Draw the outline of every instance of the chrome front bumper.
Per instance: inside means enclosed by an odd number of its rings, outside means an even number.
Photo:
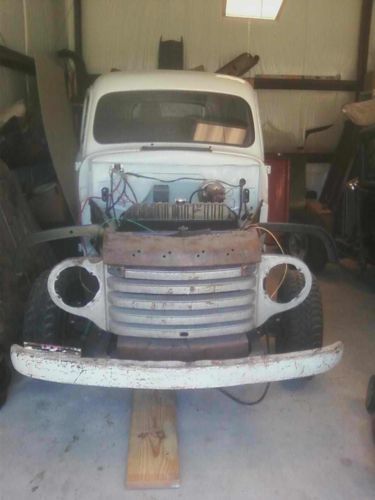
[[[42,351],[13,345],[11,349],[11,357],[14,368],[23,375],[42,380],[57,382],[93,386],[142,389],[192,389],[226,387],[307,377],[326,372],[338,364],[343,354],[343,343],[337,342],[320,349],[280,354],[250,356],[245,358],[219,361],[175,362],[171,361],[155,362],[145,362],[113,359],[109,358],[85,358],[72,354]]]

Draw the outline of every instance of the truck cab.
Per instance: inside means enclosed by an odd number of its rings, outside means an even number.
[[[249,83],[231,76],[187,71],[156,71],[147,73],[113,73],[100,77],[88,91],[84,106],[80,150],[75,164],[79,204],[79,229],[70,230],[82,236],[80,247],[84,256],[67,259],[57,265],[33,287],[26,316],[23,345],[12,346],[12,360],[15,368],[25,375],[52,381],[116,387],[171,389],[222,387],[311,376],[333,368],[341,359],[343,348],[340,342],[324,347],[321,302],[318,284],[303,261],[284,254],[277,235],[267,229],[269,168],[265,165],[261,126],[256,95]],[[85,332],[91,328],[108,340],[101,352],[92,355],[84,348]],[[79,325],[77,332],[70,335],[62,332],[62,315]],[[54,319],[46,326],[41,303],[47,307]],[[275,352],[268,351],[270,330],[275,336]],[[266,352],[257,354],[252,348],[265,340]],[[267,252],[270,241],[276,250],[272,253]]]

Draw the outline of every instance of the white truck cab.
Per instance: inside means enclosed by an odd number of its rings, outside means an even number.
[[[341,342],[324,347],[320,296],[317,282],[303,262],[282,253],[266,254],[264,240],[265,233],[280,246],[277,238],[266,226],[268,210],[268,169],[264,162],[263,141],[256,94],[246,81],[228,76],[187,71],[157,71],[146,73],[113,73],[100,77],[88,91],[84,107],[80,150],[76,161],[77,183],[79,198],[83,256],[67,259],[56,266],[34,286],[31,297],[24,330],[24,345],[12,346],[12,361],[18,371],[32,377],[60,382],[119,387],[170,389],[221,387],[310,376],[329,370],[339,362],[343,349]],[[88,327],[108,337],[108,344],[100,354],[89,355],[83,346]],[[253,354],[253,346],[269,335],[271,322],[275,332],[275,353]],[[44,326],[42,310],[35,322],[35,311],[43,301],[57,320]],[[62,333],[61,313],[81,327],[72,335]],[[282,272],[271,278],[271,269],[282,266]]]

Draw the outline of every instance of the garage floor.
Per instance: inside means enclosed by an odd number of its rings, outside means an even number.
[[[0,413],[0,500],[45,499],[187,499],[303,499],[373,499],[375,492],[375,449],[370,432],[370,420],[364,408],[364,399],[368,378],[375,370],[375,288],[363,284],[347,271],[331,266],[321,279],[326,321],[326,343],[342,338],[346,349],[343,362],[338,368],[305,384],[293,382],[273,384],[266,399],[258,406],[250,408],[237,406],[215,390],[179,392],[178,399],[181,473],[182,485],[179,490],[130,492],[124,490],[128,427],[130,414],[130,391],[75,387],[35,381],[15,376],[7,404]],[[238,390],[243,397],[255,398],[261,387]]]

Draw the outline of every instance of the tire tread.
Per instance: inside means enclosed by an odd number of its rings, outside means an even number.
[[[323,345],[323,315],[320,290],[317,280],[313,275],[311,291],[305,301],[295,308],[283,313],[280,318],[281,330],[279,334],[276,338],[276,351],[281,353],[319,348]],[[304,280],[303,276],[300,272],[293,270],[288,270],[284,282],[279,291],[279,300],[282,302],[288,302],[300,292],[304,284]]]
[[[23,342],[49,343],[54,344],[59,342],[59,332],[61,329],[61,324],[63,311],[55,305],[49,294],[47,286],[49,271],[45,271],[36,279],[33,285],[26,305],[25,312],[23,330]]]

